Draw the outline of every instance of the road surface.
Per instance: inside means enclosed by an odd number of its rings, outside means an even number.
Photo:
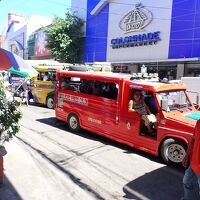
[[[66,124],[56,120],[53,110],[38,106],[22,106],[23,118],[21,121],[21,131],[12,141],[6,144],[7,154],[4,158],[4,176],[5,174],[4,184],[0,189],[0,200],[92,200],[104,200],[123,200],[127,199],[146,200],[179,200],[182,194],[182,180],[184,169],[171,168],[162,163],[158,158],[115,142],[87,131],[82,130],[79,134],[70,132]]]

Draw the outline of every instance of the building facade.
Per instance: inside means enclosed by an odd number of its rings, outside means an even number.
[[[5,40],[5,36],[1,35],[0,36],[0,48],[3,48],[3,45]]]
[[[152,0],[80,0],[78,5],[76,0],[72,0],[72,11],[77,12],[82,9],[82,15],[86,22],[85,62],[111,62],[113,67],[113,71],[134,72],[138,72],[143,64],[145,64],[148,72],[159,72],[161,78],[166,77],[170,79],[180,79],[181,76],[200,76],[200,0],[159,0],[161,1]]]
[[[29,53],[28,46],[28,42],[29,38],[34,32],[40,28],[49,25],[52,21],[53,20],[47,17],[37,15],[33,15],[29,17],[25,17],[17,14],[12,13],[8,13],[8,28],[6,33],[6,37],[4,43],[4,48],[16,54],[25,59],[29,59],[28,51]]]

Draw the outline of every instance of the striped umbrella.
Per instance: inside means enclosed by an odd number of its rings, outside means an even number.
[[[20,57],[11,52],[6,50],[2,48],[0,48],[0,70],[7,70],[12,67],[14,68],[12,69],[19,71],[26,72],[32,76],[32,75],[37,74],[37,71],[24,60]]]

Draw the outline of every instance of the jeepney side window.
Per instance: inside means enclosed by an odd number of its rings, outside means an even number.
[[[70,85],[70,83],[71,77],[61,77],[60,80],[60,89],[67,90],[73,90],[73,89]]]
[[[48,72],[44,72],[43,79],[43,81],[49,81],[49,73]]]
[[[45,72],[39,72],[38,75],[37,80],[42,81],[43,81],[44,73]]]
[[[56,81],[56,73],[54,73],[56,72],[52,73],[52,81]]]
[[[56,81],[56,73],[53,71],[49,72],[48,73],[48,81]]]
[[[118,86],[119,88],[118,84],[110,82],[104,82],[102,88],[102,97],[104,97],[110,99],[116,100],[118,96]]]
[[[70,87],[73,88],[73,91],[78,92],[79,92],[79,88],[81,83],[81,79],[78,77],[71,77],[70,81],[69,82]]]
[[[118,96],[118,84],[110,82],[106,82],[102,81],[94,80],[81,79],[81,83],[79,87],[79,91],[82,93],[89,94],[96,96],[97,96],[110,99],[116,100]]]
[[[92,88],[93,82],[92,80],[84,79],[80,79],[79,92],[82,93],[88,94],[92,94],[93,86]]]
[[[79,92],[80,78],[74,77],[61,77],[60,80],[60,88],[66,90],[72,90],[76,92]]]
[[[99,81],[93,81],[92,88],[92,93],[93,95],[102,97],[103,95],[103,87],[102,89],[103,85],[103,82]]]

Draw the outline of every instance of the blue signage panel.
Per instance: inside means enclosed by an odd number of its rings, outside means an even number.
[[[155,31],[157,32],[152,32],[148,33],[140,34],[124,37],[116,38],[111,40],[111,45],[113,49],[118,48],[122,48],[131,47],[140,46],[151,45],[155,44],[159,41],[161,40],[160,35],[160,31]]]
[[[99,15],[91,15],[91,12],[100,1],[101,0],[88,0],[87,3],[87,14],[86,33],[86,37],[85,56],[85,62],[93,62],[97,61],[102,62],[106,61],[107,51],[107,43],[108,25],[109,5],[109,4],[104,7],[98,14]]]
[[[129,36],[123,36],[122,32],[119,32],[119,36],[115,34],[109,38],[108,37],[109,9],[109,1],[103,0],[87,0],[87,13],[86,34],[85,57],[85,62],[103,61],[107,61],[107,51],[109,55],[111,55],[109,45],[110,45],[112,49],[127,48],[131,48],[139,46],[146,46],[155,45],[159,43],[162,49],[166,50],[161,57],[172,59],[173,58],[187,58],[200,57],[200,0],[186,0],[182,1],[178,0],[173,0],[172,7],[172,14],[170,13],[169,19],[171,23],[171,28],[169,28],[170,24],[166,28],[165,32],[161,29],[159,29],[160,25],[159,22],[153,29],[149,29],[149,32],[141,33],[142,28],[151,25],[154,16],[153,9],[151,9],[141,3],[135,6],[130,12],[125,13],[124,17],[123,14],[120,22],[118,18],[119,27],[118,28],[126,34],[133,34]],[[132,21],[129,16],[135,16],[140,17],[139,20]],[[99,5],[100,9],[94,10]],[[163,42],[164,48],[162,45],[160,42]],[[111,59],[115,59],[114,55]],[[113,15],[111,17],[114,21]],[[150,30],[154,30],[151,33]],[[91,14],[93,11],[94,15]]]
[[[200,57],[200,20],[199,22],[200,16],[200,0],[186,0],[182,1],[178,0],[173,0],[172,14],[171,29],[170,36],[169,53],[168,57],[171,58],[185,58]]]

